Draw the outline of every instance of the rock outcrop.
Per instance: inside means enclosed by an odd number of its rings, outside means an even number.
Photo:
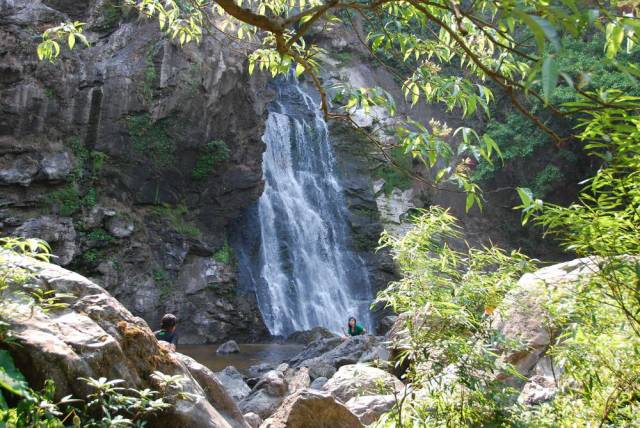
[[[266,335],[253,295],[238,290],[227,234],[228,223],[262,194],[262,135],[270,94],[264,76],[247,76],[244,56],[209,34],[198,44],[180,46],[161,34],[156,21],[144,19],[121,0],[10,0],[0,0],[0,187],[0,234],[43,238],[51,243],[58,263],[92,277],[134,313],[156,326],[163,313],[172,312],[179,318],[181,343],[218,343],[231,338],[246,340]],[[84,31],[92,46],[78,46],[70,52],[65,46],[56,64],[37,61],[38,32],[67,20],[85,22]]]
[[[56,386],[56,395],[60,397],[70,394],[84,399],[90,391],[88,386],[77,378],[83,377],[123,379],[130,388],[156,388],[155,380],[150,376],[154,371],[183,376],[185,380],[183,387],[185,391],[194,395],[194,400],[178,400],[155,425],[187,428],[198,427],[247,427],[238,408],[209,370],[188,357],[169,351],[158,342],[145,322],[132,314],[102,288],[85,278],[58,266],[3,250],[0,255],[3,268],[20,270],[30,275],[26,285],[15,285],[3,297],[9,302],[23,302],[14,306],[15,310],[2,314],[15,336],[17,344],[5,343],[14,360],[33,388],[41,389],[45,380],[52,379]],[[32,308],[24,304],[24,294],[19,294],[26,287],[35,287],[55,293],[68,305],[64,308],[45,311],[37,306]]]
[[[600,270],[596,258],[583,258],[543,268],[535,272],[525,274],[518,282],[515,288],[507,294],[502,305],[494,314],[496,328],[506,339],[520,344],[519,349],[507,352],[503,357],[525,377],[533,374],[535,368],[548,348],[560,332],[560,326],[549,323],[550,317],[545,308],[545,304],[552,293],[557,297],[570,295],[580,281],[587,280]]]
[[[397,403],[397,398],[393,395],[388,394],[384,395],[368,395],[352,397],[345,405],[353,414],[357,416],[364,425],[369,425],[375,422],[381,416],[385,413],[391,410],[393,406]]]
[[[279,409],[260,426],[264,428],[362,428],[363,426],[356,416],[349,411],[345,406],[337,402],[334,398],[327,394],[309,390],[301,390],[287,398]]]
[[[341,367],[334,376],[323,385],[322,389],[328,392],[342,402],[345,403],[355,397],[370,395],[387,395],[401,392],[404,387],[401,381],[386,371],[373,367],[362,364],[355,364]]]

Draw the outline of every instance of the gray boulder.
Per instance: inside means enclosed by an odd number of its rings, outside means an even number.
[[[348,402],[353,397],[364,395],[373,395],[398,393],[403,390],[404,386],[401,381],[391,374],[380,369],[362,364],[355,364],[341,367],[335,375],[324,384],[323,390],[328,392],[339,400],[344,403]]]
[[[344,365],[353,364],[360,362],[369,362],[379,358],[387,359],[389,354],[384,351],[384,338],[373,336],[355,336],[357,337],[341,338],[339,337],[319,340],[310,344],[301,352],[290,360],[289,363],[292,367],[308,367],[312,379],[319,377],[325,377],[329,378],[333,375],[332,371],[329,367],[336,369]]]
[[[396,404],[396,399],[394,395],[389,394],[387,395],[371,395],[354,397],[347,401],[345,405],[353,414],[357,416],[364,425],[369,425],[373,423],[383,414],[389,411]]]
[[[248,425],[252,428],[259,428],[263,421],[261,417],[255,413],[249,412],[244,415],[244,418]]]
[[[397,320],[399,316],[395,315],[388,315],[379,320],[376,332],[379,335],[386,335],[390,331]]]
[[[324,360],[320,358],[315,358],[308,360],[304,361],[303,365],[308,369],[308,372],[311,379],[324,378],[330,378],[336,373],[337,369],[332,365],[328,363]]]
[[[217,354],[223,355],[235,353],[239,353],[240,349],[237,343],[233,340],[229,340],[218,347],[216,351]]]
[[[284,400],[284,396],[276,396],[269,394],[264,388],[253,392],[246,398],[239,403],[239,407],[243,413],[254,413],[258,415],[263,419],[267,418],[275,412]]]
[[[178,358],[187,368],[193,377],[203,389],[209,402],[219,411],[232,426],[244,428],[246,425],[244,417],[234,399],[212,371],[192,358],[179,353],[174,353]]]
[[[300,366],[303,361],[318,357],[334,349],[341,344],[342,344],[345,339],[340,337],[335,337],[331,338],[326,338],[315,341],[306,346],[303,350],[288,361],[289,364],[293,367]]]
[[[250,394],[251,390],[244,380],[242,375],[234,366],[229,366],[221,371],[214,374],[226,391],[234,400],[238,402],[244,399]]]
[[[324,385],[329,380],[325,377],[318,377],[311,383],[309,387],[310,389],[321,390]]]
[[[283,396],[287,394],[288,390],[288,386],[283,372],[279,370],[272,370],[263,375],[258,383],[254,386],[253,390],[258,390],[262,389],[267,391],[270,395],[277,396]]]
[[[262,424],[261,428],[363,428],[363,423],[343,405],[339,403],[331,396],[317,391],[307,390],[301,390],[292,395],[287,398],[279,409],[268,419]]]
[[[287,381],[288,389],[288,393],[291,394],[299,390],[307,388],[310,386],[311,381],[308,369],[303,367],[298,369],[289,369],[285,375]]]

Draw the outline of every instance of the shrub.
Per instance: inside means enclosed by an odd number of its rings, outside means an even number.
[[[233,250],[226,239],[223,246],[214,253],[213,258],[215,261],[229,265],[233,260]]]
[[[524,255],[516,251],[507,252],[495,247],[454,249],[451,244],[461,238],[461,230],[455,218],[441,208],[435,206],[418,214],[414,219],[414,227],[401,239],[384,232],[381,241],[383,247],[389,247],[403,277],[378,294],[377,301],[406,316],[407,338],[399,345],[403,350],[398,360],[410,362],[406,377],[412,384],[412,389],[425,392],[421,398],[405,397],[404,402],[379,422],[379,426],[499,426],[509,420],[507,407],[515,402],[517,395],[510,387],[497,380],[498,373],[516,375],[515,370],[507,364],[500,364],[496,359],[497,348],[508,344],[492,328],[490,315],[523,273],[533,270],[535,264]],[[454,367],[456,373],[445,377],[443,372]]]

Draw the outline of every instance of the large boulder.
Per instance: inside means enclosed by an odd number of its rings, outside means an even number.
[[[284,371],[279,370],[275,369],[277,370],[272,370],[263,375],[259,382],[254,386],[254,390],[264,389],[270,394],[276,396],[282,396],[286,395],[288,391],[288,387],[287,382],[285,378]]]
[[[227,391],[223,385],[212,371],[192,358],[179,353],[175,353],[176,357],[185,365],[193,377],[203,389],[209,402],[234,426],[241,427],[245,427],[245,420],[234,399]]]
[[[547,302],[552,293],[556,295],[571,293],[575,288],[579,281],[586,280],[599,270],[597,259],[593,258],[583,258],[543,268],[533,273],[528,273],[522,276],[513,290],[508,293],[502,304],[494,313],[494,324],[499,332],[508,340],[520,344],[519,349],[506,351],[503,358],[510,363],[523,375],[528,376],[549,347],[559,332],[559,326],[550,326],[548,322],[549,316],[545,308]]]
[[[345,406],[337,402],[332,396],[315,391],[309,390],[301,390],[288,397],[277,411],[261,425],[261,428],[362,428],[363,426],[356,416],[349,411]]]
[[[283,401],[285,396],[277,396],[269,394],[266,390],[262,389],[253,392],[246,398],[239,403],[241,411],[245,413],[255,413],[263,419],[267,418],[275,412]]]
[[[359,396],[351,398],[345,405],[353,414],[357,416],[364,425],[369,425],[373,423],[383,414],[389,411],[396,403],[396,397],[390,393],[386,395],[373,395]]]
[[[314,380],[318,378],[330,378],[336,373],[337,369],[333,365],[328,363],[324,360],[320,358],[315,358],[304,361],[303,363],[305,367],[308,371],[310,378]]]
[[[262,376],[253,388],[251,393],[238,404],[244,413],[254,413],[265,419],[269,417],[281,404],[289,392],[289,386],[285,374],[288,369],[288,365],[283,364],[277,368],[269,371]]]
[[[288,369],[285,375],[287,381],[288,387],[288,393],[291,394],[295,392],[309,387],[311,383],[311,380],[308,369],[303,367],[299,369]]]
[[[229,395],[238,402],[247,397],[251,393],[251,388],[246,383],[241,373],[233,366],[229,366],[221,371],[214,374],[218,380],[223,386]]]
[[[365,395],[391,394],[400,392],[404,387],[403,383],[393,375],[383,370],[362,364],[355,364],[341,367],[334,376],[323,385],[323,389],[339,400],[344,403],[348,402],[353,397]]]
[[[69,394],[84,399],[90,391],[84,382],[78,381],[80,377],[123,379],[129,388],[159,388],[150,374],[157,370],[166,374],[183,376],[185,380],[183,387],[186,392],[193,394],[194,400],[179,400],[155,422],[155,426],[190,427],[245,427],[244,421],[236,418],[237,413],[230,407],[221,406],[221,412],[214,407],[223,399],[213,400],[208,383],[204,389],[193,375],[202,380],[203,370],[195,364],[186,365],[182,357],[161,346],[144,320],[134,316],[102,288],[85,278],[58,266],[3,250],[0,254],[0,261],[4,268],[21,270],[30,274],[27,284],[59,295],[68,306],[61,309],[44,311],[37,307],[15,304],[15,310],[2,315],[15,335],[16,343],[6,345],[14,360],[33,388],[42,388],[45,380],[52,379],[56,386],[57,399]],[[17,285],[2,297],[8,301],[23,301]]]

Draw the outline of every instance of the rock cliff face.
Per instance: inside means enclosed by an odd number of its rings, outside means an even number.
[[[200,44],[180,48],[161,36],[156,23],[142,19],[119,0],[0,0],[0,234],[41,237],[52,244],[57,263],[88,274],[134,312],[154,325],[165,310],[176,313],[180,321],[183,343],[219,342],[229,337],[246,340],[266,333],[252,296],[236,292],[233,256],[227,244],[227,223],[262,192],[261,169],[265,107],[271,96],[262,77],[247,77],[241,55],[228,48],[232,42],[207,36]],[[36,55],[37,36],[43,29],[69,19],[83,21],[92,47],[65,51],[55,64],[38,62]]]

